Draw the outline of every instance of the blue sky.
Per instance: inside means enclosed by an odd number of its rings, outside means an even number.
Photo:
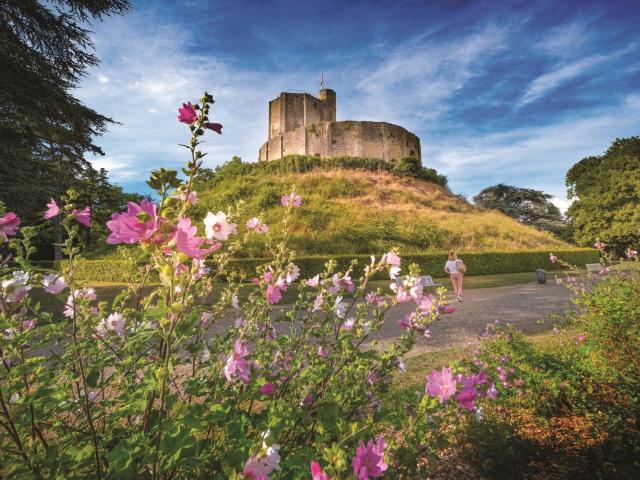
[[[120,122],[98,141],[107,155],[92,160],[96,166],[108,168],[112,179],[129,190],[144,191],[149,169],[165,166],[179,168],[187,158],[181,146],[189,132],[176,119],[179,104],[209,90],[216,98],[212,117],[224,125],[223,136],[208,136],[206,166],[212,167],[238,155],[247,161],[256,161],[260,145],[266,140],[268,101],[285,90],[302,90],[317,94],[322,71],[327,85],[337,91],[337,120],[377,120],[400,124],[420,136],[424,164],[448,176],[452,191],[472,196],[485,187],[500,182],[547,191],[559,206],[566,207],[564,175],[571,165],[585,156],[602,153],[614,138],[640,134],[640,1],[481,1],[467,0],[395,1],[182,1],[136,1],[133,13],[92,25],[97,52],[103,63],[84,78],[76,94],[90,106]]]

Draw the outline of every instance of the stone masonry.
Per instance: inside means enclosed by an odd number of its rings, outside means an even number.
[[[400,126],[384,122],[360,121],[336,121],[336,92],[330,89],[321,89],[318,98],[306,93],[281,93],[279,97],[269,102],[269,124],[268,141],[263,144],[259,152],[259,161],[266,161],[279,159],[285,156],[295,154],[317,156],[322,158],[343,156],[377,158],[392,161],[405,157],[414,157],[421,159],[420,141],[418,137]]]

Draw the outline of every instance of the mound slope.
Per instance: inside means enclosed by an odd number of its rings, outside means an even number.
[[[398,246],[403,254],[454,249],[461,251],[521,250],[565,248],[570,246],[549,234],[520,223],[499,212],[476,208],[441,186],[421,179],[397,176],[390,173],[336,168],[328,170],[314,170],[301,173],[278,173],[255,170],[222,179],[213,177],[198,185],[200,214],[225,209],[231,203],[243,201],[247,215],[257,214],[273,229],[278,230],[282,212],[280,196],[294,188],[303,198],[303,206],[294,212],[291,224],[293,234],[292,243],[300,255],[326,254],[379,253],[393,246]],[[252,246],[252,254],[259,257],[264,253],[264,245],[258,240]]]

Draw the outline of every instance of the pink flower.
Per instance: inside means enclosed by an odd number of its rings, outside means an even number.
[[[236,224],[229,224],[225,213],[219,212],[215,215],[211,212],[208,213],[204,220],[206,237],[210,240],[213,239],[224,241],[228,240],[229,235],[237,233]]]
[[[30,320],[26,320],[22,321],[22,329],[25,331],[31,330],[35,327],[37,323],[37,319],[32,319]]]
[[[487,390],[487,394],[490,398],[495,399],[498,395],[498,391],[495,387],[495,385],[493,382]]]
[[[396,292],[396,301],[399,303],[404,303],[410,301],[412,298],[410,294],[405,288],[394,283],[393,282],[390,286],[391,290],[392,290]]]
[[[390,278],[395,279],[399,274],[401,270],[401,259],[393,250],[383,255],[381,262],[387,266]]]
[[[475,388],[476,378],[473,376],[460,376],[459,378],[462,385],[462,390],[456,395],[456,399],[460,405],[464,407],[468,410],[474,410],[475,408],[474,402],[478,394],[477,390]]]
[[[96,335],[102,338],[106,335],[107,331],[111,331],[115,333],[119,336],[123,336],[125,325],[125,319],[121,314],[117,313],[113,313],[106,318],[101,320],[101,321],[96,328]]]
[[[312,480],[329,480],[329,478],[327,474],[323,472],[319,463],[315,461],[311,461],[310,465],[310,469],[312,477]]]
[[[317,355],[322,358],[326,358],[328,356],[328,352],[326,351],[322,345],[320,345],[317,350]]]
[[[269,480],[269,475],[273,470],[273,466],[268,464],[263,460],[255,456],[249,458],[246,462],[243,471],[243,475],[245,479],[258,480]]]
[[[366,295],[365,300],[370,304],[374,304],[378,307],[380,308],[384,306],[385,304],[385,297],[376,293],[377,292],[371,292]]]
[[[265,382],[260,388],[259,392],[264,395],[269,396],[273,395],[275,390],[272,382]]]
[[[628,259],[633,259],[638,257],[638,252],[637,250],[627,249],[625,253]]]
[[[64,315],[70,318],[74,316],[76,308],[76,301],[84,300],[91,301],[97,299],[94,288],[89,288],[81,290],[76,290],[70,294],[65,305],[65,308],[63,312]],[[94,307],[90,311],[95,314],[97,311]]]
[[[201,259],[221,246],[217,243],[208,249],[204,249],[198,248],[207,240],[196,236],[197,232],[197,228],[191,225],[191,220],[188,218],[180,218],[178,222],[177,229],[174,235],[175,244],[177,250],[192,258]]]
[[[18,216],[13,212],[8,212],[0,218],[0,242],[6,241],[8,236],[12,236],[16,234],[16,230],[18,226],[21,222]]]
[[[197,192],[195,191],[190,191],[188,195],[187,195],[185,191],[181,191],[177,193],[176,192],[175,196],[178,200],[185,201],[185,200],[192,205],[196,205],[199,201]]]
[[[247,344],[237,340],[234,345],[233,353],[229,356],[223,370],[225,376],[230,383],[234,376],[238,376],[246,385],[249,381],[249,373],[250,363],[244,358],[249,355],[249,352]]]
[[[553,265],[554,264],[557,263],[558,258],[557,257],[557,256],[552,253],[549,255],[549,259]]]
[[[284,194],[281,198],[281,202],[282,206],[296,208],[300,207],[302,203],[302,198],[294,192],[290,194]]]
[[[586,336],[584,334],[580,334],[575,337],[575,341],[576,345],[580,345],[582,343],[586,340]]]
[[[89,205],[81,211],[74,208],[72,212],[72,216],[81,224],[87,227],[91,227],[90,209]]]
[[[320,282],[320,278],[319,274],[314,277],[306,281],[306,285],[312,288],[315,288],[319,286]]]
[[[438,397],[441,404],[455,394],[457,383],[453,376],[451,369],[447,367],[443,367],[441,371],[433,370],[427,377],[426,392],[432,397]]]
[[[382,435],[379,435],[375,444],[371,439],[366,445],[361,441],[356,450],[356,454],[352,461],[353,471],[358,480],[367,480],[371,478],[378,478],[386,471],[388,467],[384,460],[384,450],[386,445]]]
[[[205,128],[210,129],[215,132],[219,134],[223,133],[222,132],[223,125],[219,123],[205,122],[203,125]]]
[[[106,224],[110,231],[112,232],[107,239],[107,244],[118,244],[122,243],[131,244],[143,241],[151,241],[159,226],[159,221],[156,210],[155,204],[144,199],[139,205],[132,202],[128,203],[127,213],[114,213],[111,220]]]
[[[275,284],[268,285],[265,293],[267,302],[273,305],[280,301],[282,297],[280,288]]]
[[[267,225],[262,223],[257,217],[254,217],[249,220],[248,220],[246,224],[246,228],[250,231],[253,231],[257,233],[261,233],[263,234],[268,233],[269,229]]]
[[[60,209],[53,198],[51,198],[50,201],[51,202],[47,204],[48,209],[47,210],[44,214],[44,219],[48,219],[52,218],[56,216],[60,213]]]
[[[599,240],[594,243],[594,247],[598,249],[599,250],[603,250],[607,245]]]
[[[339,274],[334,274],[332,278],[332,285],[327,289],[330,293],[335,294],[342,290],[346,290],[348,293],[352,293],[355,289],[355,286],[349,274],[345,273],[343,276],[337,275]]]
[[[41,283],[45,291],[51,294],[58,294],[66,288],[66,283],[64,277],[58,275],[53,273],[50,273],[42,278]]]
[[[194,123],[198,118],[197,112],[192,104],[189,102],[187,103],[183,103],[182,107],[179,108],[179,112],[178,119],[180,122],[185,123],[190,125]]]
[[[456,310],[455,308],[449,305],[440,305],[439,309],[439,313],[444,314],[451,314],[455,312]]]

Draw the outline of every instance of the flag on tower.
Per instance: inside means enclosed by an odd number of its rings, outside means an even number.
[[[324,85],[323,71],[321,75],[320,89],[323,89]]]

